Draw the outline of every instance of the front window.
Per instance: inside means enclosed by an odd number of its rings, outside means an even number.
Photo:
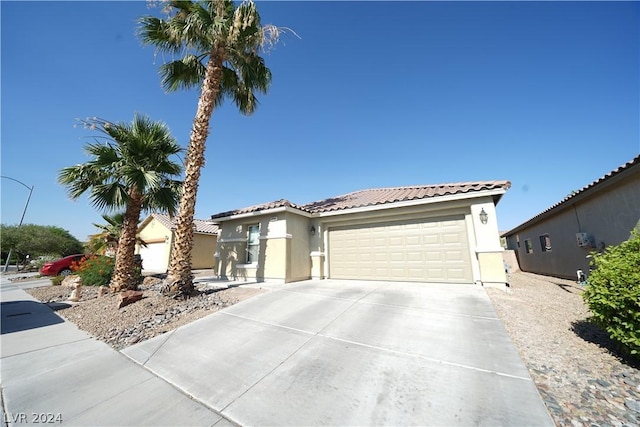
[[[247,263],[258,263],[259,245],[259,225],[252,225],[248,227],[247,248]]]

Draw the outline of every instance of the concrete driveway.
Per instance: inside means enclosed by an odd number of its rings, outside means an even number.
[[[528,373],[496,314],[483,288],[469,285],[324,280],[299,282],[281,286],[169,333],[123,350],[125,354],[230,420],[241,425],[484,425],[491,426],[554,425]]]

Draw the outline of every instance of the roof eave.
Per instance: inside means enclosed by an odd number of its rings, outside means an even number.
[[[218,217],[214,218],[213,215],[210,221],[213,224],[218,224],[222,222],[247,218],[259,216],[268,215],[284,212],[289,212],[303,216],[311,218],[312,214],[303,210],[296,208],[288,206],[282,206],[280,207],[272,208],[243,213],[241,214],[235,214],[222,217]]]

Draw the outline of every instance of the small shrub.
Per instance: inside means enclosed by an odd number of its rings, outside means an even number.
[[[640,233],[634,230],[630,239],[616,246],[611,246],[602,254],[594,253],[591,263],[596,269],[590,273],[583,297],[593,315],[593,320],[600,326],[607,331],[611,338],[620,343],[631,354],[636,355],[640,354]]]
[[[88,286],[104,286],[109,284],[114,270],[114,259],[106,256],[95,255],[93,256],[83,257],[80,261],[71,265],[71,269],[82,278],[83,285]]]
[[[64,277],[60,275],[52,277],[51,278],[52,286],[59,286],[61,285],[63,280],[64,280]]]

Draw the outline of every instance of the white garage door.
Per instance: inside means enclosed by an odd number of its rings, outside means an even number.
[[[461,217],[443,218],[432,220],[415,220],[399,222],[391,222],[335,228],[329,230],[329,277],[339,279],[354,279],[410,281],[472,283],[473,279],[465,220]]]
[[[140,254],[142,258],[143,270],[153,272],[166,272],[167,268],[167,261],[165,253],[166,245],[163,241],[162,243],[148,243],[146,247],[140,247]]]

